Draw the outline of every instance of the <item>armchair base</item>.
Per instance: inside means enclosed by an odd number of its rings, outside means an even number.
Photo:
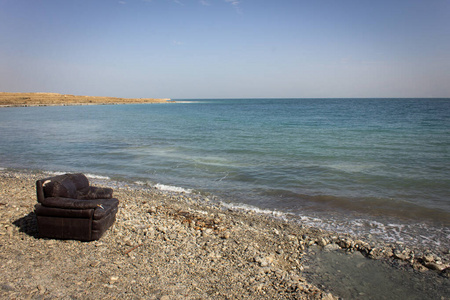
[[[92,240],[91,237],[91,222],[89,219],[71,218],[51,217],[41,216],[37,216],[37,219],[39,234],[40,237],[48,238],[63,239],[73,239],[77,240],[88,241]]]

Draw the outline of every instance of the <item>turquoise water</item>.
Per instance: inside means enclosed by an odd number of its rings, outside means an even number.
[[[449,247],[450,233],[450,99],[216,99],[212,100],[183,100],[178,103],[165,104],[0,108],[0,167],[34,169],[63,172],[78,171],[104,176],[119,180],[183,188],[212,194],[228,205],[285,213],[309,224],[329,229],[359,234],[364,236],[436,247]]]

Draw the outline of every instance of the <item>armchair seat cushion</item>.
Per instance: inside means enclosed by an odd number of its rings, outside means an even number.
[[[40,216],[54,217],[75,218],[92,218],[94,211],[91,209],[65,209],[61,208],[51,207],[44,206],[38,203],[35,207],[35,213]]]
[[[99,239],[102,235],[114,222],[118,207],[119,202],[116,198],[112,198],[113,190],[109,188],[94,187],[90,186],[87,178],[82,173],[76,174],[66,174],[43,179],[36,182],[36,187],[38,203],[35,207],[35,211],[37,216],[39,233],[41,237],[66,239],[74,239],[87,241]]]

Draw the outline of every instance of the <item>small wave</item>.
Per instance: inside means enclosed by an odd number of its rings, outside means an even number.
[[[87,177],[93,179],[108,180],[112,179],[111,178],[107,176],[98,175],[90,173],[82,173]],[[51,176],[55,176],[62,175],[69,173],[74,173],[76,172],[66,171],[46,171],[45,173]]]
[[[86,173],[85,175],[90,178],[95,179],[110,180],[111,178],[107,176],[98,175],[89,173]]]
[[[55,171],[45,171],[47,172],[43,172],[51,176],[54,176],[63,175],[69,172]]]
[[[370,164],[356,163],[337,163],[335,164],[330,164],[325,166],[329,168],[330,168],[349,173],[358,173],[373,169],[379,167],[377,168],[384,166],[380,164],[373,164],[375,163]]]
[[[185,189],[181,187],[166,185],[158,183],[158,184],[155,185],[155,189],[156,188],[160,190],[172,192],[184,193],[188,194],[193,192],[192,191],[191,189]]]
[[[286,217],[287,213],[281,212],[274,210],[267,209],[263,209],[253,206],[245,204],[236,204],[230,203],[220,202],[221,205],[226,208],[247,211],[251,211],[260,214],[268,215],[277,217],[282,218]]]
[[[307,215],[287,212],[283,212],[271,209],[264,209],[245,204],[219,202],[223,207],[236,210],[248,211],[269,216],[293,221],[297,220],[300,224],[333,232],[345,234],[350,234],[369,241],[372,240],[383,241],[389,243],[402,243],[423,248],[437,248],[441,246],[450,246],[447,242],[443,243],[443,241],[448,241],[449,230],[445,228],[436,228],[428,226],[425,224],[406,224],[387,222],[383,222],[367,219],[323,218],[313,215]]]

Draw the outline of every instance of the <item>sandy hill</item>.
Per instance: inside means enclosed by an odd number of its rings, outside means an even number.
[[[54,93],[12,93],[0,92],[0,106],[28,106],[51,105],[77,105],[100,104],[120,104],[143,103],[164,103],[171,99],[143,98],[126,98],[106,97],[84,96],[69,95]]]

